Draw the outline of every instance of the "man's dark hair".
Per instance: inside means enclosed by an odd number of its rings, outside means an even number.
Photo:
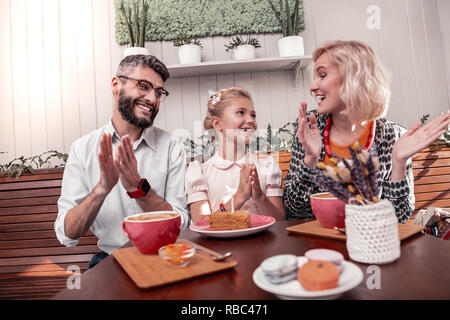
[[[156,72],[161,75],[163,82],[164,82],[170,77],[170,73],[164,63],[159,60],[159,59],[152,55],[144,55],[141,54],[137,55],[130,55],[125,57],[120,63],[117,70],[117,75],[127,75],[128,72],[136,67],[147,67],[152,69]]]

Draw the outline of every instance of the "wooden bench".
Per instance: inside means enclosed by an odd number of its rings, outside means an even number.
[[[24,174],[16,180],[15,177],[0,177],[0,299],[44,299],[49,298],[67,286],[67,278],[74,273],[66,270],[70,265],[78,266],[81,273],[87,270],[88,264],[93,254],[99,251],[96,244],[98,239],[90,232],[80,239],[79,244],[75,247],[66,247],[61,245],[57,239],[54,230],[54,222],[57,216],[57,201],[60,195],[63,172],[63,168],[37,170],[36,175]]]
[[[442,142],[440,145],[432,146],[415,155],[413,158],[413,171],[415,179],[415,187],[414,191],[416,199],[415,213],[421,209],[431,207],[450,208],[450,147],[444,146]]]

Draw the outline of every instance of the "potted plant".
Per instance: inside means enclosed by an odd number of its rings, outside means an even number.
[[[258,39],[254,37],[248,36],[245,40],[239,35],[230,40],[229,44],[224,46],[227,48],[225,52],[233,51],[233,56],[235,60],[248,59],[255,59],[255,49],[261,47]]]
[[[301,29],[299,9],[300,0],[295,0],[294,7],[292,11],[287,0],[285,0],[283,5],[283,0],[279,0],[279,10],[275,6],[271,0],[268,0],[273,11],[282,29],[283,37],[278,41],[278,45],[280,57],[295,56],[303,56],[304,52],[303,37],[297,35]]]
[[[279,165],[283,175],[283,180],[285,177],[289,169],[292,146],[295,136],[295,122],[289,122],[277,130],[272,129],[271,124],[268,125],[264,136],[257,136],[250,145],[250,150],[257,153],[258,157],[265,157],[272,156]],[[283,184],[284,186],[284,179]]]
[[[68,158],[68,154],[63,153],[53,150],[42,153],[41,155],[37,155],[26,158],[23,156],[14,159],[4,164],[0,164],[0,177],[6,176],[10,177],[15,176],[16,181],[23,173],[29,173],[34,174],[36,171],[36,169],[51,168],[53,167],[56,168],[64,167],[66,162]],[[56,165],[55,160],[59,160],[60,163]],[[0,152],[1,154],[6,152]]]
[[[123,18],[127,29],[128,35],[128,42],[130,45],[130,47],[124,50],[124,56],[136,54],[149,54],[149,50],[145,46],[145,36],[146,30],[147,18],[149,7],[148,0],[132,0],[128,1],[129,5],[124,5],[125,0],[120,0],[118,6],[119,11]]]
[[[193,64],[201,62],[201,53],[202,45],[198,39],[186,38],[181,39],[174,40],[174,46],[179,47],[178,51],[179,63],[182,64]]]

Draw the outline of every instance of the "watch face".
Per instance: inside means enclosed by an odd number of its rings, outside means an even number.
[[[150,188],[150,186],[147,180],[146,179],[142,179],[139,187],[141,188],[145,195],[149,192]]]

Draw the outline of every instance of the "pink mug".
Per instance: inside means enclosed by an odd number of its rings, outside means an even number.
[[[160,247],[172,243],[176,242],[180,232],[181,224],[181,217],[180,213],[172,211],[158,211],[156,212],[150,212],[133,215],[124,219],[122,223],[122,228],[125,234],[131,241],[136,248],[143,254],[157,254]]]
[[[314,194],[310,196],[310,203],[314,214],[324,228],[332,228],[336,227],[341,228],[345,228],[345,207],[346,203],[338,199],[331,194],[326,192],[324,193],[320,193]]]

